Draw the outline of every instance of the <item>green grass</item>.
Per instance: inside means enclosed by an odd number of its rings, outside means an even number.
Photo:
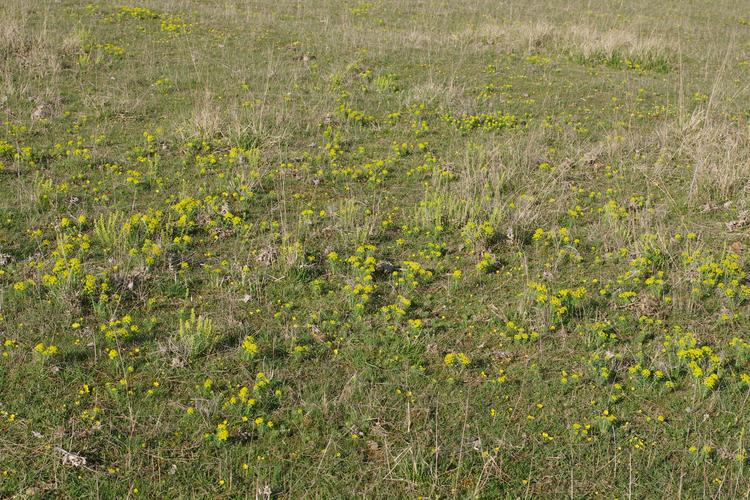
[[[750,494],[747,402],[750,395],[750,285],[747,253],[750,163],[750,30],[737,0],[689,6],[683,2],[481,1],[276,2],[110,1],[11,2],[0,8],[0,495],[10,497],[601,497],[743,497]]]

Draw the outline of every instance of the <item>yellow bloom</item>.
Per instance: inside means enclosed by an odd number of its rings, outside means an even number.
[[[223,422],[217,425],[217,429],[215,435],[216,439],[222,442],[227,440],[229,436],[228,425],[225,419]]]

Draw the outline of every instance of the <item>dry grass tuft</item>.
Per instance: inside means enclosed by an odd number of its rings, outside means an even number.
[[[459,38],[477,43],[497,46],[509,51],[518,51],[525,53],[562,50],[582,62],[591,63],[605,63],[618,66],[623,64],[638,65],[645,69],[665,70],[674,58],[675,49],[672,42],[656,35],[643,35],[625,28],[602,30],[590,25],[554,26],[543,21],[513,23],[507,25],[491,24],[481,25],[478,29],[463,32]]]

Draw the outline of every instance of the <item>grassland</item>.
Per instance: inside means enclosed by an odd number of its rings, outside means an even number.
[[[745,2],[511,0],[253,1],[6,1],[0,7],[0,494],[15,498],[582,497],[739,498],[749,495],[750,283],[748,272],[750,217],[750,13]]]

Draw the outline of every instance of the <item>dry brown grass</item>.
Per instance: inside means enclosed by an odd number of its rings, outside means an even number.
[[[5,17],[0,25],[0,57],[5,64],[15,64],[37,76],[48,76],[56,74],[63,68],[66,58],[79,53],[82,47],[82,32],[72,32],[61,40],[54,40],[51,34],[31,29],[24,20],[12,17]]]
[[[640,60],[652,60],[660,58],[672,58],[675,51],[675,42],[655,34],[644,34],[625,28],[600,29],[592,25],[580,24],[565,26],[556,26],[543,21],[533,22],[518,22],[505,24],[493,23],[484,24],[475,29],[461,33],[458,37],[476,43],[496,46],[508,51],[520,51],[524,53],[531,53],[542,50],[562,50],[570,54],[587,60],[593,58],[610,59],[617,56]]]
[[[680,133],[680,150],[693,169],[693,174],[689,194],[690,201],[696,198],[704,202],[722,202],[739,196],[743,197],[750,193],[750,127],[738,125],[721,118],[714,118],[707,121],[695,116]]]

